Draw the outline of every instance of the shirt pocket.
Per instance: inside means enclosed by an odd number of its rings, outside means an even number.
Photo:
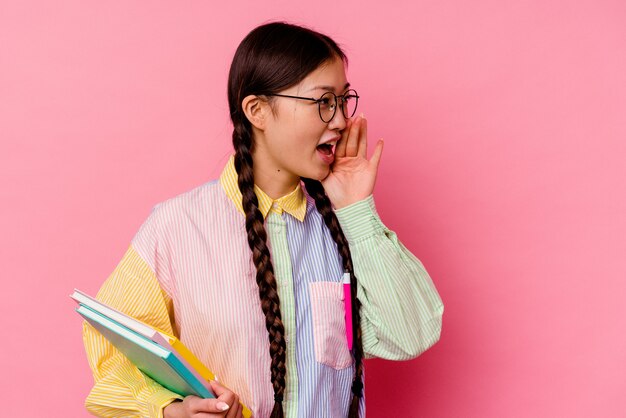
[[[317,362],[327,365],[336,369],[343,369],[351,365],[353,361],[352,356],[348,348],[346,336],[345,313],[343,286],[343,282],[334,282],[323,281],[319,282],[311,282],[309,286],[313,327],[314,351]]]

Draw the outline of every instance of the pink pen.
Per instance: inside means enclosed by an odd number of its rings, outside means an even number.
[[[344,297],[345,313],[346,335],[349,350],[352,350],[353,341],[352,322],[352,307],[351,300],[350,277],[350,272],[345,272],[343,276],[343,285]]]

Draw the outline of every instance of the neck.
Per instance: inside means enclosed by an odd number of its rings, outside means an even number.
[[[253,155],[253,172],[255,184],[272,199],[277,199],[290,193],[295,189],[300,181],[300,177],[289,172],[282,168],[271,159],[261,155],[256,152]]]

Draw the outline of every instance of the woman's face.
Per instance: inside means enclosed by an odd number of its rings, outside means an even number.
[[[264,159],[268,160],[273,168],[284,171],[281,176],[298,178],[303,177],[321,180],[328,176],[334,157],[334,145],[331,153],[317,146],[328,141],[335,145],[346,126],[346,119],[338,105],[333,119],[326,123],[319,117],[318,104],[312,101],[274,96],[274,114],[270,115],[265,127],[262,144],[257,143]],[[298,84],[277,93],[318,99],[329,90],[339,96],[346,92],[348,85],[343,61],[338,58],[321,65]]]

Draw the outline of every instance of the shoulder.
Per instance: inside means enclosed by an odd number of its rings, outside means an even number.
[[[218,179],[214,179],[169,198],[161,201],[153,205],[147,217],[140,228],[140,232],[143,231],[158,235],[162,235],[173,228],[178,228],[195,220],[201,218],[206,217],[207,214],[223,212],[226,208],[224,194]]]
[[[218,179],[214,179],[155,204],[152,208],[151,215],[156,213],[160,216],[174,215],[183,213],[193,209],[197,209],[200,205],[204,206],[208,203],[215,203],[217,196],[217,192],[220,187]]]

